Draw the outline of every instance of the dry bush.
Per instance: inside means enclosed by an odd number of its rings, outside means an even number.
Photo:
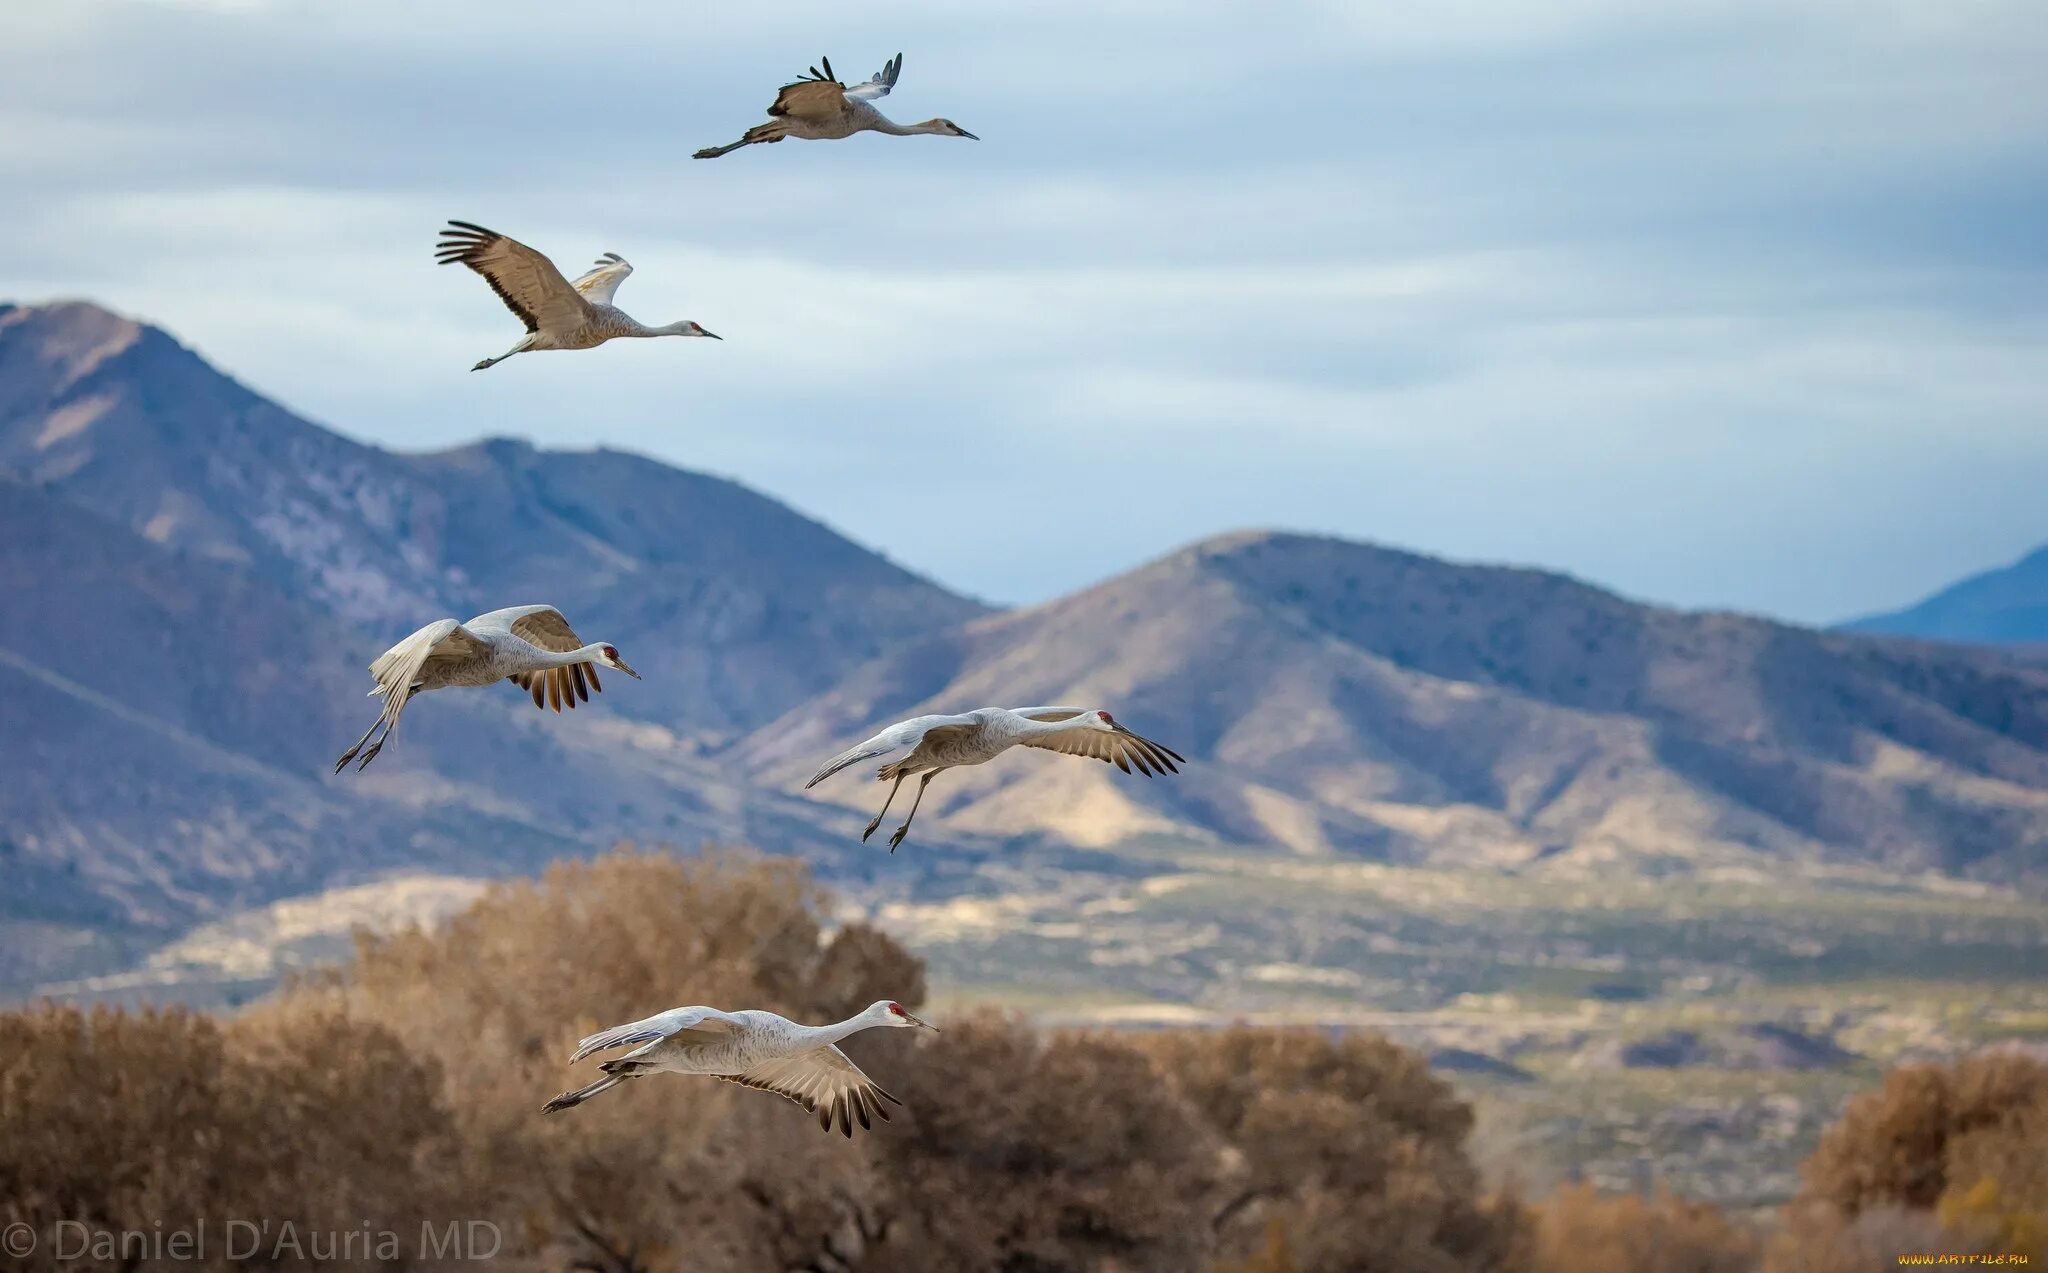
[[[144,1254],[157,1234],[191,1229],[204,1218],[212,1232],[205,1267],[229,1267],[223,1228],[232,1219],[269,1219],[306,1233],[355,1231],[371,1216],[375,1227],[414,1232],[419,1221],[453,1204],[455,1142],[435,1075],[386,1031],[329,1018],[274,1029],[275,1022],[224,1029],[209,1018],[177,1009],[124,1012],[39,1006],[0,1015],[0,1224],[26,1223],[41,1236],[37,1253],[15,1267],[57,1267],[58,1220],[142,1236]],[[83,1267],[133,1266],[134,1260],[86,1260]]]
[[[686,1002],[767,1007],[810,1022],[846,1016],[876,999],[922,1000],[923,965],[883,933],[859,924],[822,937],[823,898],[799,865],[737,852],[689,858],[624,851],[496,888],[442,929],[363,938],[351,966],[296,986],[227,1025],[183,1011],[124,1013],[42,1008],[0,1014],[0,1222],[70,1219],[129,1229],[197,1217],[268,1216],[327,1231],[479,1218],[501,1226],[506,1270],[896,1273],[925,1269],[1149,1273],[1227,1265],[1276,1273],[1387,1269],[1418,1273],[1518,1268],[1519,1207],[1482,1203],[1464,1146],[1471,1115],[1417,1055],[1378,1039],[1243,1030],[1152,1036],[1041,1034],[995,1015],[948,1022],[939,1037],[884,1030],[849,1039],[845,1050],[907,1104],[872,1134],[845,1141],[774,1096],[678,1077],[629,1084],[556,1117],[538,1113],[547,1096],[589,1080],[562,1063],[581,1034]]]
[[[1771,1249],[1771,1273],[1831,1273],[1880,1261],[1891,1265],[1903,1252],[2013,1252],[2048,1261],[2048,1064],[2016,1052],[1986,1052],[1948,1065],[1914,1064],[1893,1070],[1879,1089],[1852,1100],[1806,1164],[1803,1195],[1785,1212],[1784,1235]]]
[[[1223,1255],[1234,1260],[1271,1259],[1278,1232],[1290,1267],[1305,1273],[1384,1270],[1427,1273],[1510,1268],[1519,1262],[1524,1238],[1520,1208],[1511,1202],[1487,1203],[1465,1146],[1473,1116],[1448,1083],[1430,1073],[1424,1058],[1377,1035],[1356,1034],[1337,1039],[1313,1031],[1237,1028],[1214,1032],[1175,1032],[1146,1037],[1142,1044],[1204,1119],[1235,1151],[1233,1176],[1208,1219]]]
[[[1827,1203],[1850,1216],[1872,1207],[1933,1209],[1952,1185],[1973,1186],[1976,1178],[1958,1179],[1952,1170],[1959,1166],[1979,1173],[2014,1171],[2039,1183],[2048,1170],[2042,1166],[2043,1142],[2026,1132],[2026,1119],[2039,1128],[2048,1099],[2048,1064],[2016,1052],[1992,1052],[1966,1058],[1951,1065],[1910,1065],[1891,1070],[1880,1089],[1852,1100],[1807,1163],[1802,1199]],[[1960,1164],[1951,1153],[1967,1156]]]
[[[1874,1206],[1852,1217],[1825,1203],[1794,1203],[1784,1210],[1779,1232],[1770,1242],[1763,1273],[1865,1273],[1869,1270],[1898,1268],[1901,1253],[1958,1253],[1981,1249],[1960,1243],[1931,1212],[1888,1206]]]
[[[1748,1273],[1756,1268],[1761,1248],[1758,1234],[1732,1221],[1715,1205],[1686,1201],[1661,1190],[1650,1200],[1631,1195],[1603,1195],[1588,1184],[1563,1188],[1535,1208],[1535,1252],[1531,1273]]]
[[[536,881],[502,884],[440,929],[364,939],[338,987],[308,987],[303,995],[344,1001],[350,1014],[396,1027],[440,1061],[469,1151],[470,1194],[493,1204],[520,1248],[548,1262],[612,1270],[802,1268],[840,1234],[869,1187],[866,1155],[776,1098],[719,1084],[666,1079],[626,1085],[567,1113],[543,1119],[537,1110],[550,1095],[591,1079],[595,1061],[572,1076],[563,1063],[581,1035],[683,1004],[766,1008],[812,1023],[845,1017],[883,997],[915,1007],[924,997],[922,964],[885,935],[859,924],[822,941],[822,896],[799,863],[735,851],[688,857],[621,850],[590,862],[557,864]],[[850,1040],[845,1048],[887,1088],[912,1061],[904,1036]]]
[[[1213,1244],[1206,1220],[1218,1179],[1221,1143],[1164,1083],[1149,1058],[1121,1039],[1094,1034],[1063,1034],[1042,1040],[1023,1024],[989,1014],[946,1024],[945,1032],[923,1048],[896,1088],[912,1111],[907,1131],[875,1141],[881,1191],[874,1216],[876,1241],[861,1268],[879,1273],[939,1268],[1184,1270],[1201,1267]]]

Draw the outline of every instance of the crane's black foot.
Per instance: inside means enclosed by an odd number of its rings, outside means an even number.
[[[888,842],[889,851],[893,854],[906,836],[908,828],[907,824],[895,830]]]
[[[865,828],[860,838],[863,843],[867,842],[878,828],[881,820],[880,814],[876,816]]]
[[[385,741],[380,739],[361,755],[356,767],[359,772],[365,768],[379,753]]]
[[[351,749],[340,757],[335,766],[333,772],[339,775],[357,755],[356,749]]]

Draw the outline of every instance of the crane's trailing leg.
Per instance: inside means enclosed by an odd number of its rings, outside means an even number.
[[[878,812],[864,830],[860,840],[865,843],[878,828],[888,810],[907,775],[898,774],[883,807]]]
[[[379,729],[385,725],[385,719],[381,715],[359,740],[339,758],[333,771],[338,774],[361,752],[364,746]],[[364,763],[368,763],[366,757]]]
[[[504,354],[494,357],[486,358],[473,365],[472,371],[486,369],[515,355],[530,350],[532,338],[530,334]]]
[[[610,1074],[582,1088],[555,1096],[543,1106],[542,1113],[549,1114],[573,1107],[625,1081],[625,1077]]]
[[[936,777],[940,770],[928,770],[922,777],[910,810],[903,824],[893,833],[889,843],[889,850],[893,854],[906,835],[921,803],[922,795],[932,779]]]
[[[384,732],[361,756],[356,765],[358,772],[362,771],[380,752],[390,735],[391,730],[387,727]]]
[[[751,144],[765,144],[777,142],[783,139],[785,126],[777,120],[752,127],[740,140],[721,146],[704,148],[694,152],[693,157],[699,159],[716,158]]]

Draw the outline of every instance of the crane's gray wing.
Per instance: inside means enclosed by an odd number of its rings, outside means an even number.
[[[525,612],[515,617],[509,625],[512,632],[528,642],[551,652],[564,653],[581,648],[585,644],[557,609],[546,606],[525,607]]]
[[[871,101],[887,96],[894,86],[900,74],[903,54],[899,53],[885,65],[882,70],[866,81],[846,88],[844,95],[849,99]]]
[[[1016,714],[1034,720],[1048,723],[1066,719],[1079,715],[1089,709],[1078,706],[1062,706],[1056,705],[1008,709]]]
[[[465,625],[474,630],[497,630],[506,631],[544,650],[557,653],[564,653],[580,648],[584,643],[557,609],[548,605],[537,604],[504,608],[476,616]]]
[[[420,675],[421,669],[432,659],[465,659],[489,654],[490,646],[456,619],[448,618],[426,625],[398,643],[374,660],[369,669],[379,688],[371,693],[389,695],[395,690],[409,691]]]
[[[583,1038],[568,1063],[574,1064],[596,1053],[621,1047],[642,1045],[667,1040],[708,1043],[724,1039],[732,1033],[735,1023],[724,1013],[706,1007],[695,1006],[673,1009],[642,1020],[610,1028]]]
[[[560,668],[513,674],[505,679],[530,695],[536,708],[551,707],[558,713],[566,707],[572,709],[580,702],[589,702],[589,694],[602,692],[596,666],[589,661]]]
[[[847,110],[848,100],[843,85],[829,79],[804,79],[782,87],[767,112],[771,116],[788,117],[823,122],[837,118]]]
[[[1066,754],[1096,759],[1115,765],[1128,774],[1134,765],[1138,771],[1150,777],[1154,772],[1179,772],[1175,762],[1186,763],[1180,755],[1119,725],[1112,725],[1109,731],[1083,726],[1020,740],[1024,745]]]
[[[940,731],[972,730],[978,723],[973,717],[957,715],[929,715],[901,722],[833,757],[805,785],[807,789],[851,765],[918,745],[929,738],[947,736]]]
[[[863,1130],[871,1130],[870,1115],[889,1121],[883,1101],[901,1106],[902,1102],[879,1087],[835,1046],[829,1045],[794,1056],[763,1062],[737,1075],[717,1075],[721,1080],[776,1093],[801,1105],[806,1111],[819,1114],[821,1128],[829,1131],[836,1120],[843,1134],[850,1139],[855,1118]]]
[[[582,294],[572,287],[548,258],[521,242],[472,223],[451,220],[437,245],[436,260],[441,264],[461,263],[481,275],[510,310],[534,333],[544,327],[557,330],[576,327],[588,320],[592,313]]]
[[[633,271],[633,267],[616,253],[606,253],[598,259],[593,268],[572,282],[572,286],[588,301],[594,305],[610,305],[619,286]]]
[[[559,654],[579,649],[585,644],[555,607],[544,605],[529,605],[501,609],[472,618],[467,626],[479,630],[507,632],[539,648]],[[603,692],[595,663],[586,661],[565,667],[513,674],[506,679],[531,695],[536,708],[552,707],[557,713],[589,700],[590,693]]]
[[[805,789],[813,787],[841,770],[863,761],[887,755],[902,748],[906,743],[892,738],[889,731],[849,748],[833,757],[806,782]]]

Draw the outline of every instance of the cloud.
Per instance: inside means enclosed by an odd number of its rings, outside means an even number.
[[[1655,599],[1824,619],[1888,605],[2048,537],[2036,494],[2048,472],[2037,426],[2048,319],[2039,213],[2048,156],[2048,11],[2020,0],[1882,8],[1833,0],[1409,6],[1213,4],[783,5],[774,12],[635,5],[100,3],[30,9],[0,56],[0,296],[90,295],[160,322],[262,391],[357,436],[415,447],[505,431],[560,445],[620,444],[749,481],[948,582],[998,600],[1028,602],[1227,526],[1274,523],[1565,569]],[[619,301],[650,321],[695,317],[728,342],[649,341],[465,370],[511,343],[517,327],[475,278],[429,264],[434,229],[452,215],[506,229],[573,266],[615,249],[639,268]],[[750,149],[709,164],[686,156],[755,122],[778,82],[824,53],[861,76],[902,45],[907,61],[891,114],[954,117],[987,141],[870,138]]]

